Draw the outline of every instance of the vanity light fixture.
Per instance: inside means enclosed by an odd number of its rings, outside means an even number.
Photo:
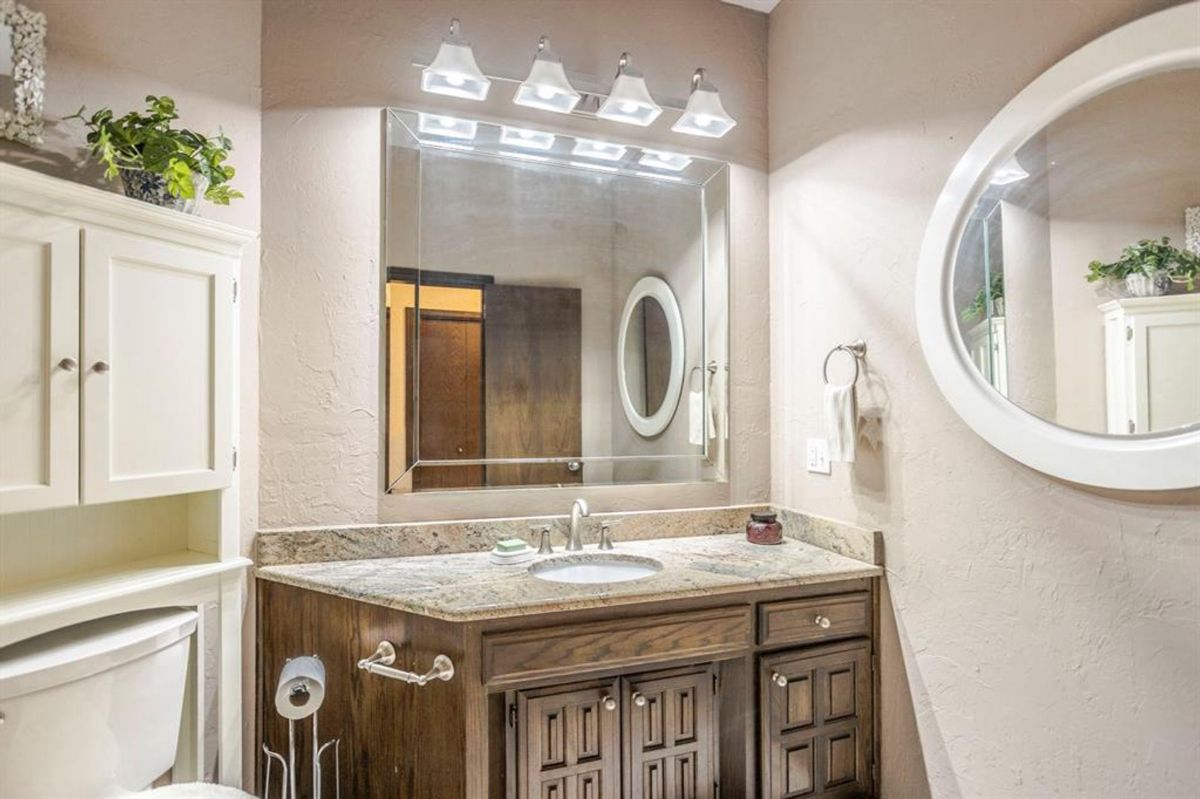
[[[477,133],[477,122],[443,115],[418,113],[418,133],[436,137],[463,140],[473,140]]]
[[[683,178],[676,175],[672,175],[642,171],[635,171],[634,173],[636,176],[674,182],[683,182]]]
[[[1002,186],[1021,181],[1029,177],[1029,173],[1024,169],[1014,155],[997,168],[994,172],[989,182],[991,185]]]
[[[487,97],[491,82],[480,70],[475,60],[471,46],[460,34],[460,21],[456,18],[451,20],[449,35],[443,39],[433,62],[422,70],[421,89],[426,92],[460,98],[481,101]]]
[[[505,145],[540,151],[550,150],[553,146],[555,138],[554,134],[546,132],[507,126],[501,126],[500,143]]]
[[[627,148],[622,145],[590,139],[578,138],[572,150],[572,155],[581,157],[598,159],[604,161],[617,161],[624,157]]]
[[[547,157],[523,152],[503,150],[498,150],[497,154],[504,157],[527,161],[538,162],[547,162],[551,160]]]
[[[715,138],[724,137],[737,123],[725,110],[716,87],[707,80],[705,68],[697,68],[693,74],[691,91],[684,114],[672,125],[671,131],[691,135]]]
[[[576,161],[568,161],[569,165],[574,167],[607,173],[616,173],[620,171],[617,167],[601,164]]]
[[[642,73],[630,66],[631,55],[627,52],[622,54],[619,60],[618,71],[609,95],[596,113],[598,118],[641,126],[649,126],[664,110],[654,101],[650,94]]]
[[[643,149],[642,154],[637,163],[645,167],[668,170],[675,172],[681,171],[691,164],[694,159],[679,154],[650,149]]]
[[[570,84],[561,61],[550,48],[549,37],[541,36],[529,75],[519,86],[513,98],[515,104],[563,114],[570,114],[581,100],[581,94]]]

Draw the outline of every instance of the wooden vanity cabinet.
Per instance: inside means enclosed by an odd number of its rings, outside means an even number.
[[[846,643],[786,651],[761,658],[759,673],[763,795],[768,799],[817,796],[826,799],[847,799],[869,795],[873,716],[870,642],[858,640]]]
[[[286,752],[288,726],[274,711],[274,684],[286,658],[315,653],[325,661],[328,678],[320,719],[321,740],[340,736],[342,793],[349,796],[430,799],[845,799],[874,794],[876,757],[874,639],[876,592],[867,579],[477,621],[445,621],[263,580],[259,580],[259,742]],[[355,668],[383,639],[395,644],[397,668],[424,672],[438,653],[450,657],[456,668],[452,681],[415,686]],[[333,769],[325,763],[323,793],[333,795]],[[300,762],[308,763],[307,733],[300,735]],[[308,795],[308,773],[299,773],[301,795]]]

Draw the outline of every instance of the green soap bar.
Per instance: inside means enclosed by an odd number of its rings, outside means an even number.
[[[527,547],[527,543],[521,539],[506,539],[497,542],[494,547],[495,551],[507,553],[521,551]]]

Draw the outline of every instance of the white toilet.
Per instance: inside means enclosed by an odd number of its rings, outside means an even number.
[[[143,792],[174,765],[181,722],[190,649],[198,615],[192,610],[166,608],[125,613],[65,628],[14,644],[0,651],[0,797],[16,799],[107,799]],[[211,786],[171,786],[161,795],[174,797],[249,796],[239,791]]]

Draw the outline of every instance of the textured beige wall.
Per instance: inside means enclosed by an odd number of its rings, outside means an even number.
[[[588,495],[597,511],[764,500],[768,489],[766,190],[766,17],[713,0],[589,0],[333,1],[266,0],[263,5],[263,217],[261,526],[516,515],[566,509],[575,494]],[[733,326],[733,470],[730,485],[690,484],[666,491],[648,486],[404,495],[384,495],[380,263],[381,108],[388,105],[468,114],[481,118],[522,121],[631,142],[651,142],[732,161],[735,308]],[[728,137],[713,142],[669,133],[665,123],[644,131],[627,126],[549,115],[511,105],[511,87],[496,83],[488,103],[476,103],[422,94],[411,60],[431,58],[451,16],[458,16],[484,70],[517,76],[526,73],[539,35],[548,34],[570,70],[606,86],[621,50],[630,50],[653,90],[662,97],[685,97],[692,69],[706,65],[739,125]]]
[[[1133,796],[1180,799],[1200,791],[1200,492],[1143,495],[1092,491],[1047,479],[992,450],[956,417],[932,382],[917,341],[912,288],[917,257],[929,212],[954,164],[992,115],[1041,71],[1098,35],[1165,5],[1151,0],[935,2],[785,0],[770,17],[772,367],[772,501],[879,527],[885,532],[888,588],[883,653],[884,797],[968,797],[972,799]],[[820,432],[820,362],[829,346],[858,336],[870,345],[862,402],[867,413],[880,418],[854,469],[836,468],[832,478],[805,473],[803,439]]]

